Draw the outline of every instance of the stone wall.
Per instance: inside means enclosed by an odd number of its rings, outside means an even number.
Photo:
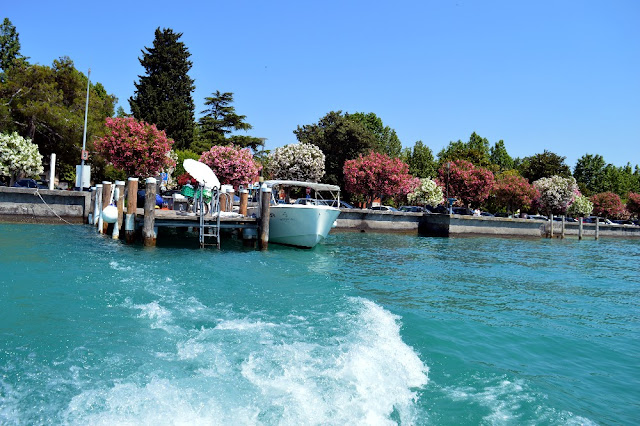
[[[376,232],[416,233],[423,215],[422,213],[413,213],[378,211],[373,211],[365,209],[341,209],[341,213],[337,220],[336,230],[348,231],[365,232],[369,231]]]
[[[6,187],[0,187],[0,220],[5,221],[33,223],[57,223],[61,222],[58,216],[71,223],[85,223],[89,212],[91,197],[89,192],[38,189]]]

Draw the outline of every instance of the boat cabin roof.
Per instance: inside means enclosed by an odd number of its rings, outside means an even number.
[[[288,180],[268,180],[263,183],[266,183],[268,187],[279,186],[295,186],[307,188],[310,188],[316,191],[340,191],[340,187],[336,185],[309,182]]]

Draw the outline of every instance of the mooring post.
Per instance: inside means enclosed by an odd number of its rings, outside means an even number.
[[[118,227],[118,234],[113,238],[119,238],[121,231],[124,227],[124,210],[125,188],[125,181],[115,181],[115,185],[118,192],[118,196],[115,201],[116,201],[116,205],[118,210],[118,218],[116,223]]]
[[[261,204],[260,229],[260,249],[264,250],[268,248],[269,232],[270,210],[271,190],[264,182],[261,187],[261,198],[260,196]]]
[[[554,228],[554,216],[552,213],[550,216],[550,238],[553,238]]]
[[[228,210],[229,212],[233,212],[234,200],[235,196],[235,192],[232,186],[227,193],[228,197],[228,203],[229,201]]]
[[[245,216],[247,215],[248,201],[248,196],[249,192],[247,189],[243,189],[240,193],[240,195],[239,214]]]
[[[97,184],[96,187],[95,213],[96,217],[94,224],[97,228],[100,233],[101,233],[103,223],[102,212],[102,206],[103,184]]]
[[[562,215],[561,232],[561,238],[564,239],[565,237],[565,220],[566,216],[564,215]]]
[[[596,217],[595,228],[595,240],[598,240],[599,238],[599,217]]]
[[[116,220],[113,226],[112,233],[112,239],[118,239],[119,237],[120,225],[119,218],[121,215],[119,210],[117,215]],[[116,184],[114,191],[114,200],[116,200],[116,205],[121,193],[120,187]]]
[[[95,186],[90,188],[91,198],[89,212],[88,219],[88,223],[91,225],[95,224],[95,212],[96,192],[96,188]]]
[[[583,236],[583,216],[579,217],[579,223],[578,236],[579,240],[582,240]]]
[[[126,242],[130,244],[134,242],[135,238],[135,223],[137,204],[138,178],[129,177],[127,185],[127,211],[125,217],[125,223],[124,225]]]
[[[111,182],[107,181],[103,181],[102,186],[103,184],[102,193],[102,204],[101,208],[103,209],[107,207],[110,203],[112,186]],[[107,234],[108,223],[103,221],[103,225],[99,233]]]
[[[144,215],[143,236],[144,242],[144,246],[151,247],[156,246],[155,219],[156,193],[156,179],[152,177],[146,178],[145,192]]]

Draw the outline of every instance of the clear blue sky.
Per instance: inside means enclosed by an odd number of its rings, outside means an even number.
[[[134,83],[143,72],[138,60],[144,47],[151,46],[157,26],[180,32],[191,54],[197,116],[203,108],[204,98],[217,90],[234,93],[236,111],[255,127],[247,135],[267,138],[267,150],[296,141],[293,131],[299,125],[315,123],[329,111],[374,112],[395,131],[406,148],[420,139],[436,153],[453,139],[467,141],[473,130],[493,143],[503,138],[510,155],[522,157],[549,150],[566,157],[570,167],[585,153],[600,154],[613,165],[640,164],[640,1],[363,1],[141,1],[113,1],[99,2],[59,1],[5,1],[0,14],[10,19],[19,32],[22,52],[35,63],[50,65],[55,58],[67,55],[83,73],[90,67],[92,81],[99,81],[129,111],[128,98],[134,94]]]

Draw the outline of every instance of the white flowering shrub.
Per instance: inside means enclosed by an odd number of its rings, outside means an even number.
[[[318,182],[325,175],[325,156],[321,150],[316,145],[305,143],[294,143],[277,148],[269,154],[268,161],[268,171],[274,179]]]
[[[578,195],[568,209],[568,213],[572,216],[590,216],[594,208],[593,204],[588,197],[582,195]]]
[[[540,207],[550,213],[559,214],[566,212],[568,208],[573,202],[576,196],[580,194],[577,186],[576,181],[573,177],[565,178],[555,175],[549,178],[541,178],[533,183],[540,193],[540,197],[537,201]]]
[[[412,192],[407,195],[408,202],[412,204],[422,204],[432,206],[436,206],[440,204],[444,201],[443,190],[433,179],[425,178],[420,180],[419,186]]]
[[[15,132],[11,134],[0,133],[0,175],[14,178],[20,175],[32,177],[43,172],[42,159],[36,144],[32,143],[30,139],[25,139]]]

